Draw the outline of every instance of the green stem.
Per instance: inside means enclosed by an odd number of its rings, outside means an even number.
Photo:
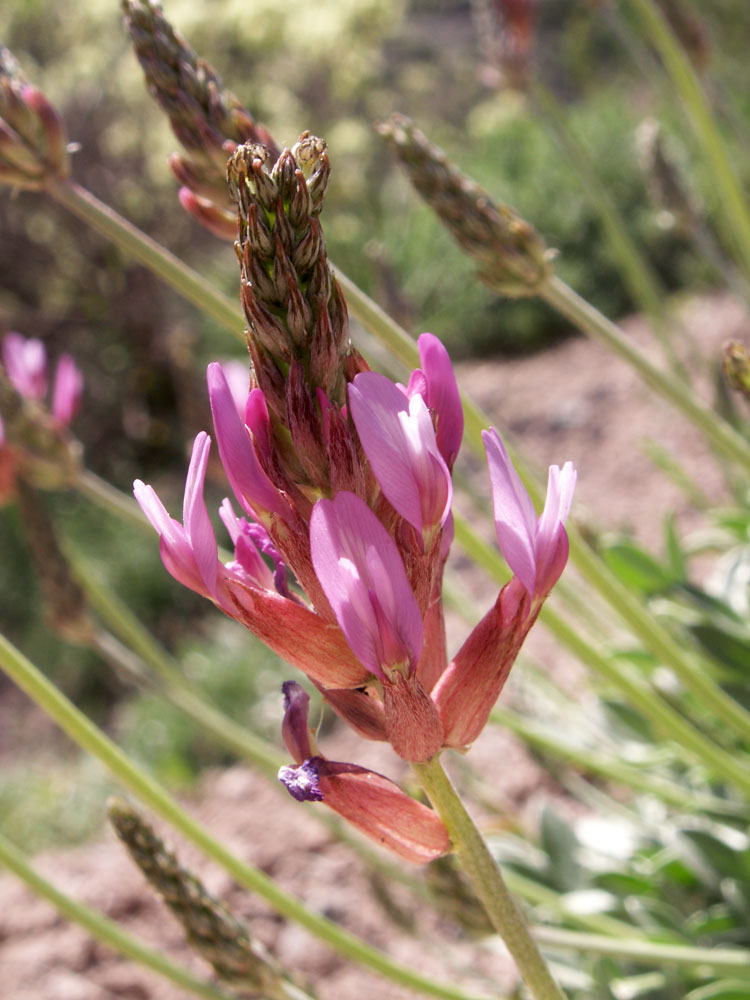
[[[637,963],[666,965],[671,964],[709,970],[714,974],[725,974],[738,975],[744,979],[750,979],[750,951],[743,949],[719,948],[706,948],[658,943],[649,941],[614,939],[606,936],[546,927],[534,927],[532,932],[536,940],[552,949],[562,948],[584,954],[607,955],[616,958],[626,958]]]
[[[627,665],[601,653],[588,643],[575,628],[560,616],[547,604],[542,610],[540,618],[553,634],[578,656],[583,663],[618,687],[641,714],[650,721],[663,737],[673,740],[714,775],[734,785],[746,794],[750,794],[750,772],[740,759],[718,746],[665,702],[641,675]]]
[[[687,386],[668,372],[660,370],[620,329],[557,277],[553,276],[541,289],[540,296],[591,338],[601,343],[628,363],[648,386],[686,416],[720,454],[737,462],[745,469],[750,463],[750,443],[698,399]]]
[[[55,200],[113,242],[117,246],[146,266],[189,301],[244,343],[244,325],[239,305],[220,292],[205,278],[98,199],[94,195],[71,180],[54,180],[47,183],[46,191]]]
[[[712,796],[692,794],[670,780],[649,775],[640,768],[594,752],[589,748],[576,747],[567,740],[556,736],[550,729],[534,723],[517,712],[498,705],[493,710],[490,717],[492,722],[512,731],[531,747],[549,754],[554,759],[572,764],[586,773],[595,774],[617,783],[626,785],[641,793],[651,795],[676,808],[694,813],[735,814],[741,808],[739,804]]]
[[[718,194],[717,207],[721,214],[722,228],[746,271],[750,273],[750,212],[742,186],[738,178],[710,107],[697,76],[685,51],[674,35],[665,17],[652,0],[628,0],[629,5],[634,9],[643,27],[644,33],[659,53],[701,146]]]
[[[152,950],[126,932],[119,924],[60,891],[31,867],[21,853],[0,832],[0,861],[38,895],[50,902],[65,918],[81,926],[93,937],[130,959],[152,970],[171,982],[195,995],[213,1000],[231,1000],[235,996],[195,976],[188,970],[175,964],[159,952]]]
[[[659,341],[667,363],[685,381],[687,373],[666,332],[667,326],[664,304],[666,296],[663,288],[629,233],[624,218],[605,185],[600,180],[588,151],[567,125],[565,110],[548,89],[537,81],[531,84],[531,101],[540,119],[558,141],[579,179],[586,194],[599,216],[602,228],[613,255],[619,264],[623,279],[635,303],[652,320],[654,332]]]
[[[145,532],[152,533],[152,529],[134,498],[125,494],[88,470],[82,468],[72,484],[73,488],[97,506],[107,511],[120,520]]]
[[[284,917],[295,921],[350,960],[362,964],[398,984],[425,994],[447,1000],[478,1000],[451,985],[435,982],[400,964],[323,916],[314,913],[285,891],[260,870],[236,857],[204,827],[186,813],[179,805],[153,778],[140,768],[53,685],[49,682],[39,670],[0,633],[0,664],[9,677],[66,732],[75,743],[101,761],[120,782],[158,815],[222,867],[240,884],[263,898]]]
[[[537,1000],[564,1000],[564,995],[555,982],[524,921],[481,834],[469,815],[440,763],[439,755],[429,761],[411,764],[428,797],[446,825],[457,856],[496,930],[507,946],[531,995]]]

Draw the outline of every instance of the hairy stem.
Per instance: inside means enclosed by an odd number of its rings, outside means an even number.
[[[428,762],[411,764],[428,797],[446,825],[457,856],[496,930],[502,938],[515,961],[524,983],[535,1000],[564,1000],[564,995],[554,980],[481,834],[466,810],[442,766],[438,755]]]

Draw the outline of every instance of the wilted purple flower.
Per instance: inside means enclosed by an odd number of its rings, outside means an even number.
[[[426,863],[450,850],[450,842],[446,828],[436,813],[407,795],[394,783],[382,775],[354,764],[330,761],[315,752],[308,724],[309,696],[295,681],[283,684],[285,715],[282,732],[286,746],[297,766],[283,766],[279,772],[279,779],[297,801],[322,801],[367,835],[400,856],[414,863]]]

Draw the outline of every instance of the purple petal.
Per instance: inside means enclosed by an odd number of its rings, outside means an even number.
[[[519,578],[530,594],[534,593],[536,577],[536,564],[535,553],[536,517],[531,500],[516,471],[496,430],[482,431],[489,467],[493,496],[494,516],[499,546],[511,570]]]
[[[449,513],[452,497],[452,486],[450,474],[438,448],[430,415],[422,396],[417,394],[408,399],[404,391],[384,376],[372,371],[358,374],[349,388],[350,409],[361,443],[385,496],[397,511],[421,534],[444,522]]]
[[[308,719],[310,698],[306,691],[295,681],[286,681],[282,686],[284,698],[284,718],[282,726],[282,736],[286,747],[293,759],[299,764],[313,756]]]
[[[248,583],[252,586],[259,589],[270,590],[274,589],[274,581],[270,570],[257,548],[251,535],[249,522],[236,516],[229,499],[225,498],[219,510],[219,515],[229,534],[235,549],[235,558]]]
[[[219,449],[224,468],[237,498],[245,510],[253,517],[257,517],[255,510],[266,510],[286,518],[289,514],[288,505],[262,469],[249,433],[237,411],[231,391],[220,364],[214,362],[208,366],[207,377],[209,395]]]
[[[449,468],[451,468],[460,448],[464,428],[463,411],[455,375],[448,353],[439,339],[430,333],[424,333],[417,339],[421,365],[427,385],[426,403],[437,419],[436,436],[438,448]]]
[[[298,801],[322,801],[325,797],[319,786],[319,779],[317,763],[314,757],[296,767],[284,766],[279,769],[278,776],[279,781],[284,785],[292,796]]]
[[[315,571],[349,645],[362,664],[374,674],[382,678],[392,669],[408,665],[410,672],[414,668],[421,652],[423,637],[421,616],[396,544],[376,516],[356,494],[341,491],[333,500],[319,500],[313,509],[310,525],[311,556]]]
[[[79,409],[83,388],[83,378],[73,359],[70,355],[64,354],[59,359],[54,379],[51,410],[53,415],[61,424],[68,425]]]
[[[27,399],[42,400],[47,390],[47,374],[46,353],[42,342],[37,339],[27,339],[17,333],[9,333],[4,338],[2,344],[2,359],[10,381],[19,393]]]

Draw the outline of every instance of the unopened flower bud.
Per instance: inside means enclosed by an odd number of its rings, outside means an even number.
[[[158,4],[149,0],[123,0],[123,11],[134,49],[143,70],[150,93],[168,116],[174,133],[186,152],[186,156],[174,155],[169,162],[179,182],[202,201],[196,202],[181,195],[182,205],[218,237],[231,240],[235,235],[233,200],[227,191],[224,174],[227,158],[240,142],[262,143],[276,158],[278,151],[270,134],[223,84],[219,76],[210,64],[199,57],[165,18]],[[232,223],[231,227],[220,225],[218,220],[222,215]]]
[[[44,95],[25,80],[9,50],[0,47],[0,182],[27,189],[39,190],[50,180],[66,178],[69,172],[69,161],[66,136],[61,116]]]
[[[750,358],[745,344],[739,341],[729,341],[724,348],[724,355],[723,368],[725,376],[731,388],[743,395],[746,399],[750,400]]]
[[[181,866],[174,852],[168,848],[142,816],[125,802],[117,800],[109,805],[109,818],[118,837],[124,844],[134,862],[183,927],[191,946],[212,966],[220,979],[265,996],[287,995],[282,989],[283,974],[275,961],[260,944],[252,940],[249,928],[208,892],[196,875]]]
[[[330,170],[324,141],[305,132],[291,150],[285,149],[274,163],[267,149],[254,143],[237,147],[227,165],[228,184],[238,206],[238,258],[241,266],[242,298],[256,377],[274,413],[284,415],[284,402],[280,396],[276,371],[285,370],[291,358],[300,360],[310,396],[320,387],[333,402],[343,403],[342,357],[346,349],[348,316],[342,293],[329,267],[319,216]]]
[[[407,171],[414,186],[461,246],[479,265],[478,276],[497,293],[513,297],[536,295],[551,275],[554,252],[549,250],[540,235],[508,205],[494,202],[490,195],[456,168],[441,149],[434,145],[403,115],[394,114],[389,120],[377,126],[378,133],[387,140]]]

